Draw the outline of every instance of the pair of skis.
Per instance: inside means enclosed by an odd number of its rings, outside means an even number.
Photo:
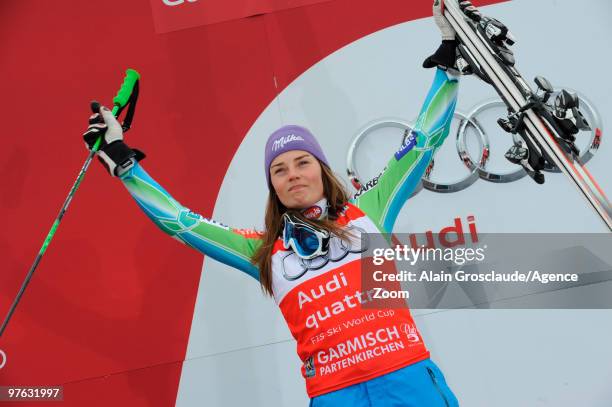
[[[458,69],[463,72],[470,72],[493,86],[508,108],[508,117],[497,120],[502,129],[515,135],[515,143],[505,155],[508,160],[523,167],[531,177],[539,184],[544,183],[544,176],[541,171],[546,168],[556,167],[570,179],[612,232],[612,208],[603,191],[579,160],[579,151],[574,143],[576,134],[581,130],[588,130],[589,126],[580,111],[579,101],[576,95],[565,90],[560,91],[552,101],[553,88],[545,78],[538,76],[535,80],[538,89],[535,93],[516,68],[514,56],[510,47],[516,42],[505,25],[499,21],[473,12],[473,8],[466,8],[466,3],[461,4],[456,0],[444,0],[444,15],[456,32],[458,43]]]

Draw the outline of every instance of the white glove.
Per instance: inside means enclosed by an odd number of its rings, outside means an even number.
[[[87,148],[91,150],[98,138],[102,137],[97,154],[100,161],[112,176],[119,176],[128,170],[138,161],[142,160],[146,156],[137,149],[132,149],[123,142],[123,131],[122,127],[110,110],[102,106],[99,112],[95,112],[89,118],[89,126],[83,137]]]
[[[439,29],[441,33],[442,40],[454,40],[456,35],[455,31],[443,14],[444,8],[444,0],[434,0],[433,5],[433,12],[434,20]]]

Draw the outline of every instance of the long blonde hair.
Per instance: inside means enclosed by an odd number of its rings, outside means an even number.
[[[286,208],[280,201],[274,189],[270,188],[265,215],[265,230],[262,237],[263,243],[250,261],[259,268],[259,280],[263,291],[268,295],[273,296],[271,260],[274,245],[283,230],[282,215],[289,211],[303,221],[320,229],[324,229],[333,234],[343,239],[350,238],[350,234],[343,227],[334,222],[348,201],[349,195],[345,188],[328,166],[320,162],[324,193],[329,205],[327,219],[315,220],[305,218],[299,210]]]

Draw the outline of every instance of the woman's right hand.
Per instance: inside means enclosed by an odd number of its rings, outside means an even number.
[[[123,130],[120,124],[109,109],[96,103],[92,103],[93,114],[89,118],[89,126],[83,136],[86,146],[90,151],[93,147],[98,139],[102,138],[98,149],[96,153],[100,161],[112,176],[119,176],[130,169],[136,162],[141,160],[146,157],[142,152],[136,149],[132,149],[123,142]],[[100,111],[94,111],[97,107]]]

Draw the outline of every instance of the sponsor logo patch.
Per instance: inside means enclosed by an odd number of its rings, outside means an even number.
[[[399,150],[395,153],[395,157],[398,161],[413,148],[416,144],[416,134],[413,130],[409,136],[405,138],[405,140]]]
[[[315,205],[303,211],[303,215],[308,219],[318,219],[322,213],[322,208],[316,205]]]
[[[288,134],[290,135],[283,136],[278,139],[274,141],[272,148],[273,152],[283,148],[285,145],[291,142],[298,141],[303,141],[304,139],[300,136],[293,134]]]
[[[385,167],[381,173],[369,181],[360,188],[360,189],[354,196],[355,199],[359,197],[361,195],[377,185],[379,179],[384,173],[387,169],[387,167]]]

